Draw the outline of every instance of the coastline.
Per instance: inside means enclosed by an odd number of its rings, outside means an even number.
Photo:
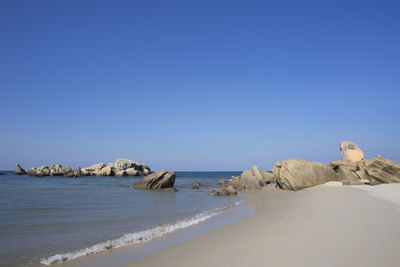
[[[399,210],[400,204],[390,199],[381,199],[374,196],[362,188],[342,186],[326,186],[322,185],[296,192],[281,191],[277,192],[264,190],[250,194],[257,198],[255,216],[213,230],[188,241],[169,247],[151,256],[122,266],[126,267],[141,266],[208,266],[366,266],[398,266],[400,259],[397,249],[400,245],[400,214]],[[379,187],[368,187],[367,191],[382,190],[389,190],[395,192],[399,188],[399,184],[385,185],[386,189]]]

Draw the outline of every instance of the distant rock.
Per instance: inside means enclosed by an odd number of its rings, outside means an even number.
[[[291,159],[280,162],[276,162],[272,170],[277,180],[277,182],[281,189],[288,190],[301,190],[301,189],[321,184],[331,181],[340,181],[339,176],[327,165],[322,163],[316,162],[307,161],[298,159]]]
[[[219,186],[220,185],[222,185],[226,183],[225,180],[221,179],[218,181]]]
[[[116,171],[115,176],[128,176],[126,170],[121,170],[117,172]]]
[[[0,171],[0,175],[5,175],[5,173],[1,172]]]
[[[25,175],[26,173],[26,171],[18,164],[16,164],[16,171],[13,173],[16,175]]]
[[[128,177],[129,176],[136,176],[138,175],[138,171],[133,168],[129,168],[125,170],[125,171]]]
[[[89,172],[89,173],[98,171],[105,167],[106,165],[103,163],[99,163],[92,165],[83,169],[85,169],[85,171]]]
[[[201,183],[200,182],[196,182],[194,183],[193,184],[192,189],[199,189],[201,185]]]
[[[114,175],[113,168],[110,166],[106,166],[96,171],[94,171],[94,175],[99,176],[112,176]]]
[[[159,189],[172,188],[175,182],[176,174],[172,171],[167,172],[163,170],[159,170],[159,171],[153,173],[146,176],[137,182],[131,185],[131,188],[144,189]]]
[[[361,160],[364,158],[364,154],[362,150],[355,144],[349,141],[342,141],[344,142],[340,142],[339,145],[342,157],[344,161],[349,161],[356,162]]]

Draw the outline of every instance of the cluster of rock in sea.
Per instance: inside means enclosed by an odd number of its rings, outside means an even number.
[[[151,170],[149,166],[138,162],[126,159],[118,159],[114,162],[105,164],[106,163],[101,163],[95,164],[85,168],[79,168],[75,170],[67,166],[62,168],[62,165],[58,164],[48,166],[47,164],[37,168],[33,167],[25,171],[19,164],[16,164],[16,170],[13,174],[20,175],[26,175],[39,177],[48,176],[78,177],[83,176],[144,176],[150,174]]]
[[[375,185],[383,183],[400,183],[400,164],[380,156],[365,160],[363,151],[355,144],[349,141],[339,142],[339,145],[343,160],[334,161],[328,164],[297,159],[290,159],[280,162],[276,162],[271,172],[260,171],[257,166],[253,166],[251,170],[246,170],[239,176],[234,176],[228,181],[221,183],[222,188],[211,193],[215,195],[232,195],[242,191],[255,190],[259,190],[266,186],[272,186],[285,190],[291,190],[295,191],[333,181],[342,182],[343,185],[365,185],[363,184]]]
[[[108,164],[102,163],[95,164],[85,168],[79,168],[75,170],[70,167],[63,167],[59,164],[51,165],[44,165],[38,168],[31,168],[25,171],[19,164],[16,164],[16,168],[15,175],[26,175],[38,177],[51,176],[76,177],[87,176],[146,176],[130,186],[131,188],[142,189],[164,190],[171,191],[177,191],[173,188],[176,176],[173,171],[167,171],[161,170],[153,173],[148,165],[126,159],[117,159],[116,161]]]

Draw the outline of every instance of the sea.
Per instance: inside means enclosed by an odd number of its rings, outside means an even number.
[[[179,192],[158,191],[133,189],[129,186],[143,177],[113,177],[91,176],[75,178],[51,177],[31,177],[24,175],[14,175],[10,172],[0,176],[0,266],[46,266],[62,262],[70,261],[112,249],[137,246],[145,242],[149,243],[175,232],[203,223],[213,217],[219,216],[244,202],[244,195],[229,197],[210,196],[208,191],[218,187],[217,182],[221,179],[228,179],[232,176],[241,174],[238,172],[176,172],[175,187]],[[199,182],[203,185],[200,190],[191,189],[194,182]]]

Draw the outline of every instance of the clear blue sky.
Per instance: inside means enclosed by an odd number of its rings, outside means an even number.
[[[379,154],[400,162],[400,1],[149,1],[35,1],[1,0],[0,5],[0,86],[1,93],[0,116],[0,169],[13,169],[17,161],[27,168],[46,163],[61,163],[77,167],[99,162],[109,162],[120,156],[148,163],[153,169],[196,170],[242,170],[257,164],[264,169],[271,169],[274,162],[292,157],[324,162],[339,159],[338,141],[351,139],[363,149],[368,158]]]

